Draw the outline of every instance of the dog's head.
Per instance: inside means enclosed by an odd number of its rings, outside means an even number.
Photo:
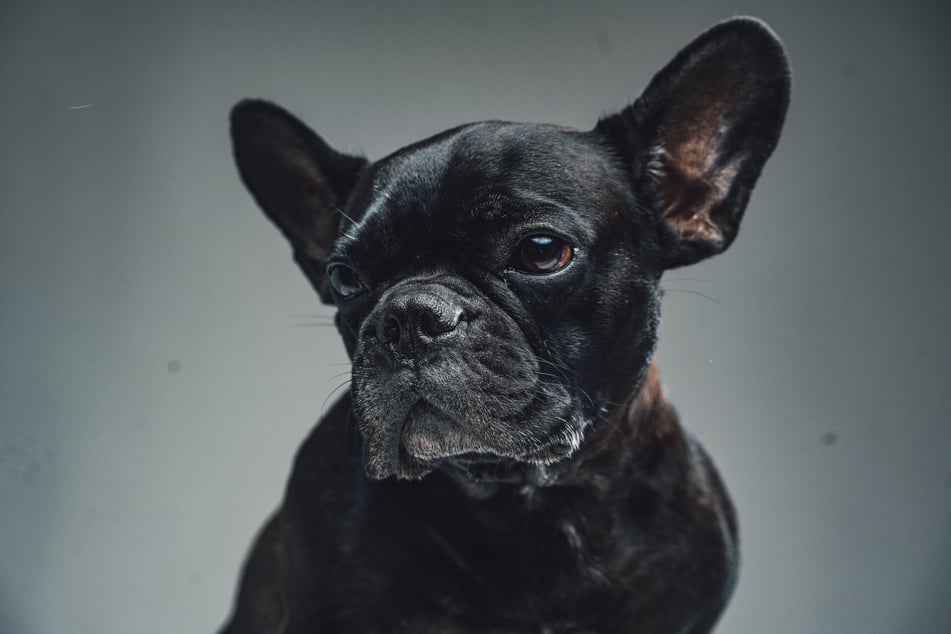
[[[732,243],[755,181],[778,139],[788,101],[789,71],[781,44],[763,24],[748,18],[720,23],[696,39],[654,78],[638,101],[585,132],[547,125],[487,122],[458,127],[403,149],[375,163],[334,151],[305,125],[280,108],[263,101],[243,101],[232,112],[232,134],[239,173],[259,204],[291,243],[295,259],[325,303],[337,304],[336,321],[352,360],[354,414],[363,438],[368,476],[418,478],[438,467],[478,479],[519,479],[575,452],[587,427],[628,398],[644,374],[655,345],[659,311],[658,283],[662,272],[723,251]]]

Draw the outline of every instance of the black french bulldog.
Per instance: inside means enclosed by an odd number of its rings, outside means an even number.
[[[485,122],[461,126],[405,148],[375,163],[336,152],[293,116],[266,101],[242,101],[231,113],[234,152],[242,178],[264,211],[290,241],[295,259],[324,302],[337,304],[336,322],[352,361],[352,390],[324,417],[298,453],[282,506],[262,531],[246,564],[235,610],[223,633],[491,634],[562,633],[698,633],[711,631],[733,590],[738,562],[736,519],[724,487],[706,453],[684,430],[663,394],[653,365],[662,272],[721,252],[732,243],[754,184],[778,140],[788,103],[789,70],[782,44],[761,21],[740,17],[715,25],[680,52],[652,81],[638,101],[585,132],[549,125]]]

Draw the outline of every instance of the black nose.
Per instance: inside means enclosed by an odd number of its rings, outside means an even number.
[[[464,310],[448,293],[427,290],[399,296],[392,299],[383,311],[377,323],[377,337],[380,342],[393,346],[400,352],[409,353],[414,343],[428,345],[438,338],[452,333],[462,321]]]

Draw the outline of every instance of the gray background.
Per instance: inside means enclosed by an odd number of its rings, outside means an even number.
[[[753,198],[740,238],[722,258],[668,274],[660,361],[666,385],[687,421],[715,456],[741,511],[744,559],[740,583],[720,632],[951,632],[951,413],[949,343],[948,183],[951,161],[948,12],[938,3],[714,2],[411,3],[237,2],[214,4],[174,0],[152,3],[35,0],[1,6],[0,28],[0,633],[208,633],[226,616],[241,559],[254,532],[281,495],[293,451],[348,371],[341,345],[316,315],[327,315],[289,259],[289,250],[244,193],[231,164],[225,129],[228,108],[242,96],[266,96],[296,111],[336,146],[376,157],[454,124],[480,119],[541,120],[582,127],[629,102],[679,47],[713,22],[740,12],[762,16],[784,37],[795,67],[794,100],[783,139]]]

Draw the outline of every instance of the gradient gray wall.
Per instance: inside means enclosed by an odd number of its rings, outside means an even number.
[[[755,193],[740,238],[727,255],[668,275],[660,362],[665,382],[687,421],[715,456],[741,511],[744,559],[740,585],[719,631],[770,634],[951,632],[951,364],[949,360],[949,178],[951,163],[948,12],[938,3],[725,2],[345,3],[310,2],[148,3],[33,0],[0,7],[0,633],[211,632],[229,609],[239,564],[262,519],[278,502],[294,450],[347,372],[342,346],[316,315],[326,315],[291,262],[288,248],[255,208],[233,172],[226,135],[227,109],[244,95],[272,98],[298,113],[338,147],[376,157],[451,125],[479,119],[541,120],[582,127],[629,102],[676,49],[713,22],[737,13],[761,15],[784,37],[795,67],[795,92],[785,134]]]

